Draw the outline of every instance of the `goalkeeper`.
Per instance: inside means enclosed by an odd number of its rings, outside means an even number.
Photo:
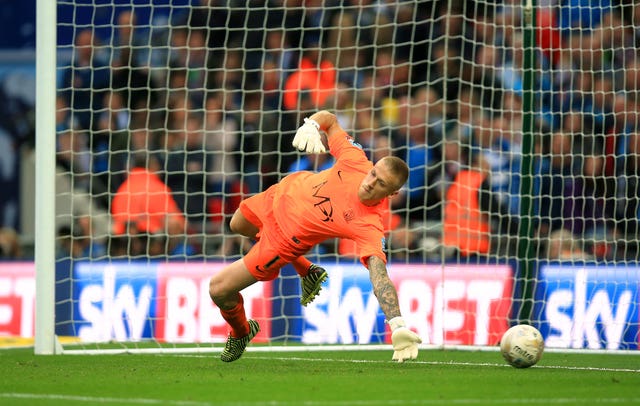
[[[241,357],[247,345],[261,329],[255,320],[247,320],[241,290],[259,281],[275,280],[284,264],[292,263],[303,278],[303,304],[310,302],[320,289],[320,284],[327,276],[325,271],[311,263],[302,256],[316,244],[331,238],[347,238],[355,241],[361,262],[369,271],[374,293],[392,331],[393,360],[400,362],[417,357],[420,337],[406,327],[400,312],[396,290],[387,273],[386,264],[384,229],[381,214],[388,205],[387,198],[396,194],[408,179],[408,168],[404,160],[391,156],[384,157],[374,164],[368,160],[362,149],[340,126],[335,115],[327,111],[320,111],[307,118],[294,137],[293,146],[308,153],[325,153],[327,145],[336,162],[332,168],[317,173],[302,171],[291,174],[266,190],[243,201],[231,220],[231,230],[255,239],[256,243],[243,258],[227,266],[210,279],[210,296],[231,328],[221,359],[226,362],[234,361]],[[308,275],[303,276],[300,270],[306,268]]]

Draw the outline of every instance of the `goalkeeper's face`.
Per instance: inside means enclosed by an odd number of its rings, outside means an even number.
[[[378,203],[384,198],[398,193],[400,186],[397,177],[384,162],[383,160],[379,160],[365,177],[362,181],[359,187],[358,194],[360,201],[366,205],[373,205]]]

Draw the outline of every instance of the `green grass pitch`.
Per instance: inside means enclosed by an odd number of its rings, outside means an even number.
[[[0,349],[0,405],[151,405],[210,406],[386,405],[547,405],[640,404],[640,356],[625,354],[594,354],[546,352],[538,365],[528,369],[515,369],[505,364],[497,351],[422,350],[417,360],[400,364],[390,362],[392,350],[272,352],[251,351],[251,346],[240,360],[227,364],[220,361],[217,353],[165,355],[137,354],[102,355],[67,355],[35,356],[32,348]]]

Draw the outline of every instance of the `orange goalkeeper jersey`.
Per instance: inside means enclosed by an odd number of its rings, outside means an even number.
[[[278,183],[273,206],[274,215],[278,224],[284,233],[310,247],[330,238],[347,238],[355,241],[361,262],[366,266],[366,260],[371,256],[377,256],[386,262],[384,230],[382,222],[382,213],[388,205],[388,199],[384,199],[377,206],[366,206],[361,203],[357,195],[360,184],[373,165],[359,145],[344,132],[329,137],[329,146],[331,154],[336,158],[336,162],[332,168],[317,173],[305,171],[297,172],[287,176]]]

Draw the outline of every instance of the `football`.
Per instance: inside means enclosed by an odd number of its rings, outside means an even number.
[[[542,335],[535,327],[529,325],[522,324],[511,327],[507,330],[502,337],[500,343],[500,348],[502,355],[508,364],[516,368],[527,368],[536,364],[541,358],[544,348],[544,341]]]

